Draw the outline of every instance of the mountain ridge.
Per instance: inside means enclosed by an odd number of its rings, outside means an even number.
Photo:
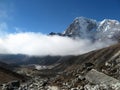
[[[79,37],[81,39],[88,39],[92,41],[97,40],[102,40],[100,41],[109,40],[114,40],[119,41],[120,31],[120,22],[118,20],[106,19],[105,19],[101,21],[97,21],[93,19],[91,19],[84,17],[78,17],[73,20],[73,21],[67,28],[63,33],[56,33],[52,32],[48,35],[53,35],[66,36],[74,38]]]

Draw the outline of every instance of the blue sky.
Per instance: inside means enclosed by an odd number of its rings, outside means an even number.
[[[0,29],[4,31],[5,30],[10,33],[17,32],[23,31],[21,32],[40,32],[46,34],[50,32],[63,32],[67,27],[74,19],[76,17],[83,16],[89,18],[95,19],[99,21],[104,19],[107,18],[112,19],[116,19],[120,21],[120,1],[118,0],[0,0]]]

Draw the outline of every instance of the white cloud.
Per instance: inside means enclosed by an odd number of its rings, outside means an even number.
[[[67,37],[53,36],[49,36],[39,33],[34,33],[30,32],[22,33],[22,29],[17,27],[13,28],[19,33],[16,33],[8,34],[7,31],[9,27],[8,27],[7,23],[3,22],[1,23],[0,21],[0,54],[22,54],[35,55],[39,56],[46,55],[76,55],[88,52],[92,50],[98,49],[112,44],[116,42],[111,41],[99,42],[92,43],[90,40],[84,39],[77,39],[75,40]],[[9,14],[12,12],[14,12],[14,4],[11,4],[13,3],[7,5],[3,3],[0,3],[0,20],[2,21],[3,19],[7,19],[9,18],[14,16]]]
[[[115,43],[110,41],[106,42],[107,41],[103,42],[97,42],[93,43],[89,40],[85,39],[79,39],[75,40],[67,37],[55,36],[50,36],[44,35],[40,33],[36,33],[28,32],[26,33],[20,33],[8,34],[4,37],[0,38],[0,53],[5,54],[23,54],[39,56],[48,55],[53,55],[51,56],[58,55],[63,55],[61,56],[70,55],[76,55],[88,52],[92,50],[98,49],[112,44]]]

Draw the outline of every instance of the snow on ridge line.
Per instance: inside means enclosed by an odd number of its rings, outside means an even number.
[[[73,37],[77,37],[75,36],[82,38],[86,38],[90,39],[90,38],[94,39],[98,39],[96,40],[103,38],[103,37],[108,38],[106,39],[112,38],[118,34],[119,31],[120,33],[120,22],[116,20],[109,19],[105,19],[99,22],[95,20],[83,17],[78,17],[76,18],[75,18],[73,22],[66,30],[63,34],[70,35]]]

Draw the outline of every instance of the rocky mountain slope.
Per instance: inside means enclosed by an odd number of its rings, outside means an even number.
[[[58,71],[62,73],[55,78],[52,84],[63,88],[67,88],[64,90],[70,90],[72,88],[79,88],[75,90],[77,90],[119,90],[120,88],[120,86],[119,88],[120,82],[120,71],[119,73],[120,65],[120,44],[117,44],[112,46],[98,50],[90,52],[89,53],[77,56],[71,56],[71,58],[66,59],[64,58],[65,61],[64,61],[60,64],[54,68],[53,67],[53,71]],[[112,85],[117,83],[118,85],[117,87],[119,87],[118,89],[116,89],[114,85]],[[90,89],[91,88],[99,88],[97,89]],[[110,82],[111,79],[113,82]],[[109,85],[105,84],[108,83],[109,83]],[[114,83],[114,81],[117,82],[115,83]],[[113,88],[114,87],[114,88],[115,89],[111,89]],[[107,83],[102,83],[105,82]],[[89,89],[85,89],[86,88],[87,88]],[[105,77],[107,78],[104,78]],[[106,86],[106,89],[105,88]],[[103,89],[100,89],[101,88]]]
[[[8,69],[0,67],[0,85],[4,83],[5,83],[15,80],[26,80],[24,76],[18,74]]]

